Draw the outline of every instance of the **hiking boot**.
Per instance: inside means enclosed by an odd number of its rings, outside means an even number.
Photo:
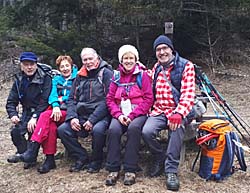
[[[176,173],[167,173],[166,176],[166,185],[168,190],[177,191],[179,190],[180,185],[178,177]]]
[[[6,160],[10,163],[16,163],[21,161],[20,156],[20,154],[19,153],[15,153],[17,154],[11,156]]]
[[[100,168],[96,169],[91,167],[90,166],[87,170],[88,173],[98,173],[100,170]]]
[[[77,161],[70,167],[69,171],[72,172],[79,172],[81,170],[85,169],[87,162],[88,161],[77,160],[79,161]]]
[[[25,169],[29,169],[35,167],[37,163],[38,162],[32,162],[30,163],[24,163],[23,169],[24,168]]]
[[[119,177],[119,172],[110,172],[106,179],[106,183],[104,183],[108,186],[114,186],[116,183]]]
[[[136,174],[131,172],[126,172],[125,174],[124,181],[124,185],[129,185],[127,186],[132,185],[135,183]]]
[[[88,165],[88,167],[87,172],[90,173],[98,173],[102,167],[102,162],[98,161],[94,161],[92,162]]]
[[[46,158],[44,162],[37,170],[40,174],[48,173],[51,169],[55,169],[56,167],[54,156],[55,155],[46,155]]]
[[[20,154],[20,158],[22,161],[27,163],[36,162],[40,146],[41,145],[37,142],[30,142],[30,143],[27,150],[24,153]]]
[[[149,176],[151,177],[155,177],[160,176],[163,172],[164,168],[165,156],[156,156],[154,159],[154,160],[149,171]]]

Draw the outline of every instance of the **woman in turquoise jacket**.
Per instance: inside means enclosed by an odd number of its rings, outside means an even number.
[[[20,155],[21,160],[27,163],[37,162],[36,161],[40,145],[42,145],[43,149],[43,153],[46,155],[46,159],[42,166],[38,168],[38,172],[42,173],[46,173],[55,168],[56,167],[54,157],[55,152],[56,154],[57,132],[57,127],[65,121],[66,114],[67,102],[72,84],[77,74],[77,68],[73,64],[73,62],[70,56],[59,56],[56,61],[56,64],[61,75],[56,75],[52,80],[52,87],[51,92],[49,97],[49,101],[50,107],[40,115],[38,122],[34,131],[31,138],[31,142],[26,152]]]
[[[49,98],[49,103],[52,107],[60,107],[60,109],[65,110],[64,108],[66,108],[66,102],[68,99],[70,91],[73,81],[74,80],[76,76],[78,71],[76,67],[77,66],[73,66],[71,75],[68,79],[61,75],[55,76],[52,81],[52,89]]]

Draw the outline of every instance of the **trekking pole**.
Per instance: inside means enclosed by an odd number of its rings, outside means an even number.
[[[203,73],[202,75],[203,75],[205,82],[213,95],[219,103],[222,106],[226,107],[233,116],[238,122],[241,126],[247,133],[250,137],[250,134],[246,128],[242,123],[239,118],[238,114],[233,110],[222,96],[215,88],[209,80],[207,76]],[[248,127],[248,128],[250,127],[246,124]],[[225,107],[224,109],[226,110]],[[228,114],[227,111],[226,113]]]
[[[237,115],[226,102],[225,100],[218,91],[217,91],[208,78],[205,73],[203,73],[198,69],[199,67],[195,69],[196,75],[200,89],[202,83],[206,85],[206,87],[210,90],[208,90],[215,98],[226,114],[227,115],[226,117],[228,120],[240,134],[244,140],[245,140],[249,147],[250,147],[250,143],[248,141],[250,140],[246,139],[246,138],[235,123],[227,111],[228,110],[238,122],[244,130],[248,135],[250,138],[250,134],[249,133],[243,124],[242,124]]]
[[[233,120],[229,114],[226,110],[226,108],[220,103],[219,103],[220,105],[223,109],[226,114],[225,118],[226,116],[226,118],[238,132],[241,136],[244,141],[246,142],[249,147],[250,147],[250,143],[248,137],[247,139],[243,133],[242,133],[240,129],[237,125]],[[249,138],[250,136],[250,135],[248,131],[246,129],[241,123],[238,119],[236,119],[241,126],[248,135]]]
[[[202,78],[204,82],[208,87],[211,93],[215,98],[223,109],[230,119],[230,116],[228,112],[226,111],[228,110],[238,122],[241,126],[246,132],[250,137],[250,134],[245,127],[241,122],[238,117],[233,111],[226,101],[225,100],[221,95],[215,88],[209,80],[207,76],[203,73],[202,74]]]
[[[247,124],[244,120],[237,112],[232,109],[232,112],[233,110],[235,115],[236,114],[241,121],[249,128],[250,128],[250,125],[249,127],[248,122]]]
[[[225,112],[226,116],[225,116],[226,118],[233,126],[240,134],[244,140],[245,140],[249,147],[250,147],[250,143],[248,139],[244,136],[240,129],[237,125],[233,120],[231,116],[230,115],[227,110],[229,110],[230,114],[232,112],[224,106],[226,104],[222,103],[221,104],[221,100],[220,102],[217,96],[216,98],[216,95],[214,95],[213,92],[212,90],[212,94],[215,96],[216,100],[219,102],[220,108],[221,106],[224,112]],[[237,118],[237,117],[234,116],[235,119],[236,117],[236,119],[241,126],[248,135],[250,138],[250,135],[248,131],[247,130]]]
[[[225,104],[230,112],[234,115],[235,118],[241,120],[238,122],[242,121],[250,130],[250,126],[243,120],[243,118],[230,106],[226,101]]]
[[[203,83],[201,83],[203,88],[203,90],[209,100],[209,101],[212,106],[214,112],[217,118],[219,117],[219,112],[215,109],[218,109],[223,116],[227,119],[227,116],[220,106],[219,106],[209,94],[206,87]]]

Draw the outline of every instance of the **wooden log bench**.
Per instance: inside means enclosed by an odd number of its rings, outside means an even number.
[[[195,120],[192,122],[187,126],[183,144],[182,145],[181,155],[180,160],[180,164],[183,164],[185,160],[185,157],[187,148],[187,144],[190,143],[190,140],[195,140],[196,136],[197,136],[197,132],[199,124],[205,121],[212,119],[224,119],[225,121],[225,117],[220,115],[221,116],[215,116],[217,115],[213,114],[207,112],[203,115],[197,120]],[[169,131],[165,130],[162,130],[157,138],[160,142],[162,144],[166,144],[167,142],[168,135],[167,132]],[[121,145],[123,150],[124,150],[126,142],[126,134],[122,136],[122,140]],[[209,101],[207,97],[201,97],[203,98],[199,98],[199,100],[202,100],[206,107],[209,103]],[[81,139],[80,137],[81,142],[86,144],[86,142],[87,140],[89,144],[86,146],[90,147],[91,146],[89,141],[92,140],[89,138],[85,139]],[[59,157],[61,157],[60,153],[61,154],[62,153],[62,156],[68,157],[68,155],[67,151],[64,152],[59,152]],[[145,148],[146,146],[143,140],[141,140],[141,150]],[[106,148],[105,151],[106,153]]]

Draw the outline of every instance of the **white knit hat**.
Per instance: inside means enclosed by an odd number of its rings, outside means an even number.
[[[137,62],[139,59],[139,54],[137,50],[134,46],[130,45],[124,45],[120,47],[118,53],[118,58],[120,63],[122,62],[122,58],[124,54],[130,52],[135,55],[136,59]]]

